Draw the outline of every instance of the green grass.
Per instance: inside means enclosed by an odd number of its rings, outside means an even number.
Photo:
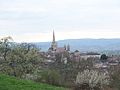
[[[8,76],[0,74],[0,90],[67,90],[61,87],[57,87],[45,84],[33,82],[28,80],[20,80],[13,77]]]

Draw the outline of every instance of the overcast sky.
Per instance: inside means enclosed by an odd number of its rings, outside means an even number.
[[[30,42],[35,41],[33,42],[40,41],[51,41],[52,39],[52,32],[54,28],[54,30],[56,35],[56,39],[59,40],[67,39],[86,38],[120,38],[120,0],[0,0],[0,37],[7,36],[12,36],[14,40],[14,41],[21,42]]]

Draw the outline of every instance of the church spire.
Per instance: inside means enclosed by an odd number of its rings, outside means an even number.
[[[53,29],[53,42],[55,42],[55,34]]]
[[[54,52],[57,48],[57,44],[55,40],[55,34],[53,29],[53,40],[51,46],[51,47]]]

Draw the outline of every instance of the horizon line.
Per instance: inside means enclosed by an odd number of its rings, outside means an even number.
[[[101,40],[99,39],[108,40],[112,40],[116,39],[117,40],[118,39],[119,41],[120,38],[79,38],[77,39],[66,39],[56,40],[56,42],[68,40],[88,40],[86,39],[91,40],[89,39],[94,40]],[[12,40],[14,41],[12,42],[21,43],[40,43],[38,42],[42,43],[51,42],[53,41],[33,41],[31,42],[32,41],[25,42],[27,41],[22,41],[20,42]]]

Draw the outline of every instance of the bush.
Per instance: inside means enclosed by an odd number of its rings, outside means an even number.
[[[120,66],[116,66],[118,67],[113,67],[115,68],[111,71],[110,72],[111,81],[110,86],[113,88],[118,88],[116,89],[120,90]]]
[[[37,72],[33,73],[37,76],[37,80],[36,78],[35,81],[40,82],[48,83],[48,84],[60,86],[61,84],[60,80],[61,82],[61,76],[57,70],[54,70],[50,69],[52,70],[48,69],[43,69],[41,70],[37,70]]]
[[[38,79],[38,75],[32,74],[25,74],[27,75],[23,75],[22,78],[27,80],[31,80],[36,81]]]
[[[76,88],[74,89],[79,90],[80,89],[84,90],[88,89],[86,90],[92,90],[90,89],[95,90],[99,90],[105,86],[109,84],[109,80],[108,76],[104,73],[99,72],[95,70],[84,70],[83,72],[79,72],[76,79]]]

